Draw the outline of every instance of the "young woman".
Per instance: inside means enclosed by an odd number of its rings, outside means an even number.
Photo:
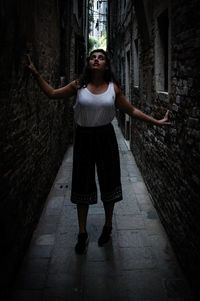
[[[115,107],[135,118],[158,125],[164,125],[169,124],[168,119],[169,109],[162,120],[157,120],[149,116],[132,106],[126,98],[116,83],[111,68],[109,59],[107,53],[101,49],[97,49],[92,51],[87,59],[85,70],[79,80],[73,81],[64,87],[59,89],[53,89],[41,76],[33,64],[28,54],[29,67],[35,76],[40,86],[46,95],[52,99],[56,99],[68,97],[76,95],[76,103],[74,107],[74,117],[76,126],[74,148],[71,199],[73,203],[77,204],[77,208],[79,227],[78,241],[75,247],[76,253],[83,254],[88,243],[88,234],[86,228],[88,209],[89,205],[97,203],[97,192],[95,180],[95,165],[96,165],[101,194],[102,199],[105,211],[105,223],[101,235],[98,240],[99,247],[109,241],[112,228],[112,219],[115,202],[122,200],[122,192],[120,176],[120,168],[118,147],[114,130],[111,122],[115,115]]]

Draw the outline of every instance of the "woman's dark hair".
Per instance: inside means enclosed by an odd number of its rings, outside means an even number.
[[[107,67],[104,72],[104,79],[107,83],[111,82],[115,82],[118,86],[118,84],[112,71],[109,57],[108,52],[102,49],[96,49],[92,51],[91,51],[86,61],[86,65],[81,76],[80,77],[78,81],[78,89],[87,87],[87,85],[91,80],[92,73],[90,68],[89,67],[89,62],[92,54],[96,52],[100,52],[104,54],[106,59],[106,67]]]

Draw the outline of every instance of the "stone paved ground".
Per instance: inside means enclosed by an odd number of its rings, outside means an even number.
[[[69,200],[70,195],[72,160],[72,147],[66,154],[46,203],[42,216],[33,237],[30,247],[18,276],[11,300],[16,301],[93,301],[177,301],[191,301],[190,291],[174,255],[168,240],[151,201],[141,175],[130,152],[127,148],[116,122],[114,121],[115,128],[119,143],[124,200],[116,204],[113,225],[113,231],[112,240],[103,248],[98,247],[97,240],[101,232],[104,221],[104,213],[101,201],[96,205],[90,206],[88,218],[88,229],[90,240],[87,253],[83,255],[76,255],[74,251],[78,228],[76,208]]]

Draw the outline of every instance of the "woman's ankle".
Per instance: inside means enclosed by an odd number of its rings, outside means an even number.
[[[108,218],[108,219],[105,218],[104,226],[110,228],[111,227],[112,229],[112,225],[113,221],[112,218]]]
[[[87,233],[87,231],[85,230],[79,230],[79,234],[82,233]]]

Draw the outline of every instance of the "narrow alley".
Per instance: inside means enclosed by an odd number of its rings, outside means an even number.
[[[112,240],[104,247],[98,247],[97,241],[104,223],[104,210],[100,200],[97,205],[90,206],[88,220],[88,232],[90,238],[87,253],[83,255],[77,255],[74,250],[78,228],[76,208],[70,201],[70,191],[72,160],[72,146],[67,152],[46,202],[44,210],[17,279],[12,301],[57,301],[66,300],[73,301],[77,300],[82,301],[115,301],[192,301],[188,285],[184,277],[156,212],[153,206],[141,175],[137,167],[134,159],[127,147],[116,120],[113,123],[116,131],[120,152],[122,180],[124,198],[122,202],[117,203],[115,208]]]
[[[0,299],[4,301],[99,301],[200,301],[200,283],[198,275],[200,270],[200,206],[199,197],[200,175],[200,31],[200,0],[18,0],[0,0],[0,62],[1,66],[0,79],[0,148],[1,176],[0,213],[1,253],[0,274],[1,278]],[[123,201],[115,204],[112,239],[105,247],[99,247],[97,242],[104,223],[104,211],[99,192],[98,204],[90,206],[88,221],[89,243],[87,252],[82,256],[75,255],[74,248],[77,241],[78,225],[76,206],[70,202],[73,145],[76,125],[94,127],[108,125],[112,121],[115,128],[120,151]],[[103,144],[95,133],[95,152],[88,153],[88,135],[84,136],[76,150],[83,155],[82,163],[75,160],[77,173],[73,178],[73,189],[76,184],[75,199],[89,197],[91,202],[96,191],[88,193],[95,186],[85,174],[91,166],[85,158],[99,160],[100,182],[105,199],[110,202],[109,194],[116,198],[121,198],[120,178],[117,145],[110,138]],[[90,100],[90,111],[87,106],[82,111],[79,96],[83,91],[85,104]],[[107,232],[111,227],[111,215],[107,214]],[[92,51],[100,48],[101,55],[95,56]],[[81,232],[85,232],[84,215],[82,228]],[[117,188],[109,189],[117,181]],[[80,178],[87,180],[80,184]],[[84,189],[84,196],[79,190]],[[104,184],[108,189],[104,191]]]

